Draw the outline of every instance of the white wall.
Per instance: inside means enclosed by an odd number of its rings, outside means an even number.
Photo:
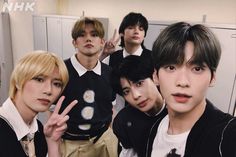
[[[95,16],[108,17],[110,21],[109,35],[111,36],[115,28],[119,28],[119,25],[124,16],[131,11],[140,12],[150,20],[159,20],[164,21],[169,20],[173,21],[174,20],[198,21],[202,21],[202,16],[207,15],[206,21],[212,23],[227,23],[236,24],[236,0],[181,0],[101,0],[97,1],[79,0],[68,0],[65,2],[64,0],[64,6],[61,10],[62,14],[75,15],[82,15],[83,10],[85,12],[85,16]]]
[[[12,41],[13,60],[15,64],[19,59],[20,58],[28,52],[32,51],[33,49],[33,41],[32,18],[32,14],[46,14],[44,13],[51,14],[56,14],[58,10],[58,1],[56,0],[8,0],[9,4],[13,3],[14,5],[17,1],[19,4],[24,1],[24,4],[28,3],[35,2],[35,5],[33,7],[34,11],[18,11],[20,10],[14,11],[9,11],[10,17]],[[3,2],[2,1],[4,0],[0,0],[0,7],[2,8],[1,6]]]
[[[119,27],[119,25],[124,16],[131,11],[140,12],[147,17],[148,20],[158,20],[165,21],[169,20],[174,21],[172,20],[178,21],[182,20],[189,21],[202,21],[202,16],[207,14],[206,22],[213,23],[219,23],[236,24],[236,0],[167,0],[89,0],[36,0],[35,12],[10,12],[11,19],[12,41],[13,47],[14,63],[23,55],[27,52],[33,49],[32,20],[31,14],[54,14],[58,13],[68,15],[76,15],[81,16],[84,10],[85,16],[104,17],[108,17],[110,25],[109,28],[108,37],[111,37],[114,29]],[[9,2],[14,2],[17,0],[9,0]],[[22,0],[28,2],[33,0]]]

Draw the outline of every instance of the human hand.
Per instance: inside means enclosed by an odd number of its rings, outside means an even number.
[[[62,103],[65,98],[64,96],[61,96],[55,107],[55,109],[44,126],[44,133],[47,139],[52,140],[56,142],[59,141],[59,140],[64,133],[67,128],[67,124],[66,123],[69,118],[69,116],[67,115],[69,112],[78,102],[77,100],[72,101],[64,110],[60,115],[59,112],[59,111],[61,107]]]
[[[100,60],[102,60],[106,57],[113,53],[114,51],[115,53],[115,49],[117,44],[120,40],[120,39],[121,38],[119,34],[117,38],[117,31],[115,28],[112,38],[110,40],[106,41],[103,51],[100,57]]]

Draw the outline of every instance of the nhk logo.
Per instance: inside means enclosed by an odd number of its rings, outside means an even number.
[[[2,12],[10,12],[15,11],[13,12],[21,11],[25,11],[25,12],[29,11],[33,12],[34,10],[35,2],[8,2],[10,3],[5,2],[3,3]]]

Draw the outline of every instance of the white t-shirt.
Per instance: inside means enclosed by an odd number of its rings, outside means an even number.
[[[167,134],[167,132],[169,124],[169,119],[168,114],[161,122],[158,128],[156,137],[155,138],[153,143],[153,147],[151,155],[151,157],[182,157],[184,156],[185,148],[188,135],[190,131],[185,132],[180,134],[175,135],[171,135]],[[172,156],[171,155],[172,153]],[[173,155],[174,154],[176,155]]]

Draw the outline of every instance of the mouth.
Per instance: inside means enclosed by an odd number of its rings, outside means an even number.
[[[132,39],[137,40],[141,39],[137,36],[133,36]]]
[[[38,99],[38,100],[42,105],[46,105],[46,106],[50,104],[51,101],[47,99]]]
[[[92,48],[94,46],[91,44],[86,44],[85,47],[88,48]]]
[[[137,104],[138,107],[141,108],[145,107],[147,104],[148,100],[147,99]]]
[[[174,98],[176,102],[181,103],[186,103],[192,96],[186,94],[178,93],[174,93],[176,94],[172,94],[172,95]]]

